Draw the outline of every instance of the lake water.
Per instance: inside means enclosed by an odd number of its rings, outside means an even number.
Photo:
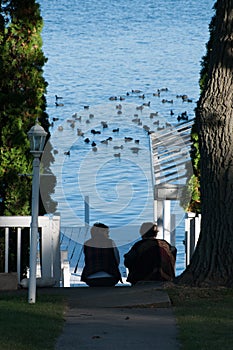
[[[44,76],[49,84],[47,92],[47,112],[53,125],[50,130],[55,160],[51,168],[57,179],[57,183],[54,198],[58,203],[57,211],[61,216],[65,244],[69,249],[71,263],[74,267],[80,254],[82,240],[76,232],[76,227],[84,225],[84,198],[88,195],[90,204],[90,224],[96,221],[102,221],[110,226],[112,235],[123,253],[126,249],[138,236],[138,227],[142,221],[153,221],[153,183],[151,171],[149,137],[144,125],[155,131],[167,123],[177,125],[177,116],[186,111],[190,119],[194,116],[195,101],[199,99],[199,83],[200,61],[205,52],[205,46],[209,36],[208,28],[213,12],[212,7],[215,1],[211,0],[156,0],[152,1],[126,0],[75,0],[68,2],[60,0],[39,0],[44,21],[43,40],[43,49],[48,61],[44,69]],[[184,269],[184,213],[178,202],[173,204],[172,210],[176,215],[177,275]],[[177,95],[187,94],[192,103],[184,103]],[[157,90],[163,88],[167,90],[156,96]],[[155,118],[149,118],[152,112],[157,114]],[[56,101],[55,94],[63,98]],[[143,106],[142,110],[138,108],[147,103],[151,106]],[[127,143],[125,137],[133,139]],[[55,102],[64,104],[56,107]],[[135,122],[136,117],[140,119],[140,123]],[[111,96],[118,98],[112,102]]]

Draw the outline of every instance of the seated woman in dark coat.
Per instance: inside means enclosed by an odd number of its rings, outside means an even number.
[[[127,281],[134,285],[139,281],[171,281],[175,276],[176,248],[171,246],[168,242],[162,239],[158,239],[156,238],[158,230],[157,225],[149,222],[147,223],[143,223],[140,229],[140,233],[142,237],[142,240],[136,242],[130,250],[129,252],[124,255],[124,265],[128,268],[129,272],[128,276]]]
[[[95,223],[91,229],[91,238],[84,243],[84,247],[85,265],[80,279],[90,286],[112,286],[116,285],[121,278],[119,267],[120,258],[118,249],[115,245],[114,241],[109,238],[109,227],[104,224],[100,223]]]

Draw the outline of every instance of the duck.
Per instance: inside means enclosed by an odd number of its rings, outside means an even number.
[[[134,93],[141,93],[143,91],[136,89],[135,90],[131,90],[133,94]]]
[[[158,116],[158,112],[154,112],[150,113],[150,116],[149,116],[151,119],[156,116]]]
[[[56,95],[55,96],[56,101],[60,99],[63,99],[63,97]]]
[[[108,128],[108,126],[107,122],[102,121],[101,124],[103,128]]]
[[[122,153],[116,153],[115,152],[114,157],[116,157],[120,158],[121,154]]]
[[[173,100],[162,99],[162,103],[169,103],[173,104]]]
[[[178,122],[182,120],[183,120],[187,121],[188,119],[188,115],[183,113],[180,115],[178,115],[177,120]]]
[[[82,131],[79,127],[77,130],[77,135],[80,136],[84,136],[84,132],[82,132]]]
[[[133,140],[133,138],[131,137],[126,137],[124,138],[125,142],[129,142]]]
[[[97,134],[101,134],[101,131],[98,131],[94,129],[91,129],[91,133],[94,135]]]
[[[85,143],[89,143],[90,141],[90,139],[89,138],[85,138],[84,141]]]
[[[151,128],[146,125],[143,125],[143,129],[148,132],[150,129]]]
[[[138,118],[134,118],[133,117],[132,122],[136,123],[140,122],[140,118],[136,117]]]
[[[116,128],[111,131],[113,132],[119,132],[119,128]]]
[[[150,103],[150,101],[146,103],[143,103],[143,106],[151,107],[150,106],[151,101]]]
[[[96,152],[97,151],[97,147],[95,145],[93,148],[92,146],[92,151]]]
[[[89,105],[84,105],[84,109],[89,109]]]
[[[114,101],[118,99],[117,98],[116,96],[113,96],[109,97],[109,99],[110,101]]]
[[[57,117],[53,117],[53,120],[54,122],[59,120],[59,118]]]
[[[132,152],[137,154],[141,148],[137,147],[132,147],[130,148]]]
[[[105,140],[99,141],[103,144],[107,144],[106,145],[108,144],[108,140],[107,139]]]
[[[56,107],[61,107],[65,105],[62,103],[55,102]]]
[[[78,116],[77,113],[74,113],[72,116],[72,118],[76,120],[77,121],[81,121],[82,120],[82,116]]]
[[[91,144],[92,147],[95,147],[96,145],[97,144],[93,141]]]
[[[172,127],[172,124],[168,122],[166,122],[165,125],[167,127]]]
[[[115,150],[118,149],[123,149],[125,147],[122,145],[118,146],[113,146],[113,150],[114,148]]]
[[[70,151],[66,151],[65,153],[64,151],[64,155],[70,156]]]
[[[58,126],[58,130],[61,131],[63,131],[63,126],[59,125],[61,126]]]

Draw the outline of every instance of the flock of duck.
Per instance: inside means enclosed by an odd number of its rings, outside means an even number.
[[[119,158],[121,157],[121,151],[125,148],[124,144],[129,143],[131,144],[130,150],[137,155],[141,148],[139,147],[140,139],[125,135],[123,139],[119,137],[120,127],[111,127],[111,120],[102,120],[99,125],[96,126],[95,114],[88,111],[88,115],[86,112],[90,108],[89,104],[82,107],[85,111],[84,115],[81,113],[74,113],[71,118],[66,120],[69,124],[71,128],[76,130],[77,136],[81,138],[86,145],[90,145],[93,152],[97,152],[100,145],[109,145],[115,138],[122,143],[112,146],[113,150],[118,152],[113,154],[114,157]],[[116,114],[118,116],[122,116],[124,112],[124,101],[127,100],[132,103],[132,98],[136,97],[142,102],[135,105],[135,112],[131,118],[130,122],[137,126],[141,126],[147,135],[167,128],[171,128],[172,124],[166,121],[161,126],[161,119],[158,112],[154,112],[150,111],[151,101],[145,101],[148,96],[140,90],[130,90],[132,91],[120,96],[110,96],[109,101],[118,102],[115,106]],[[161,88],[149,95],[152,97],[160,98],[162,104],[169,104],[169,114],[171,117],[175,117],[174,109],[170,107],[174,104],[174,99],[168,99],[163,96],[169,91],[168,88]],[[186,110],[176,115],[176,124],[182,121],[187,121],[189,118],[188,113]],[[176,95],[176,99],[180,99],[184,103],[191,103],[194,101],[185,94],[180,95]],[[62,96],[55,95],[55,107],[63,107]],[[61,119],[58,117],[53,117],[50,126],[54,128],[55,124]],[[145,117],[142,113],[146,108],[147,117],[151,126],[144,124]],[[63,131],[64,127],[63,125],[58,125],[57,129],[61,132]],[[102,138],[102,135],[106,134],[106,130],[108,131],[108,137]],[[95,128],[91,127],[93,119],[95,120]],[[70,156],[70,149],[63,154]],[[58,153],[58,151],[54,149],[54,154]],[[122,121],[119,121],[119,125],[122,125]],[[77,123],[79,123],[78,128]]]

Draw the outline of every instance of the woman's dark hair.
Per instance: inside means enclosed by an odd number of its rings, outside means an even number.
[[[96,222],[91,228],[91,230],[90,230],[92,238],[99,238],[103,236],[103,237],[107,235],[108,237],[109,233],[109,227],[106,225],[102,223]]]
[[[156,237],[157,235],[158,229],[157,225],[151,222],[146,222],[142,224],[140,228],[140,232],[141,236],[145,238],[148,237]]]
[[[109,227],[106,225],[102,223],[96,222],[96,224],[95,222],[93,226],[95,227],[108,229]]]

